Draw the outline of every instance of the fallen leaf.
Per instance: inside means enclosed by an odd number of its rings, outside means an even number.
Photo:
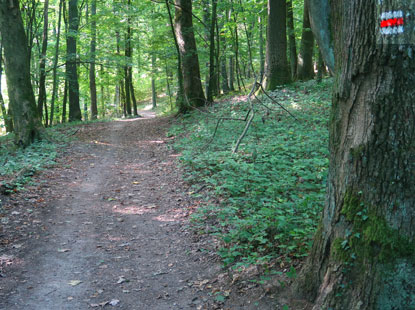
[[[76,286],[82,283],[82,281],[80,280],[72,280],[68,283],[72,286]]]
[[[115,306],[120,303],[120,301],[116,299],[114,299],[109,302],[109,303],[111,306]]]

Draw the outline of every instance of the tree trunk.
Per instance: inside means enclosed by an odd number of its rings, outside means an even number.
[[[133,112],[135,116],[138,116],[137,101],[135,96],[135,92],[133,82],[133,69],[130,65],[129,70],[129,77],[130,87],[131,99],[133,107]],[[132,47],[131,49],[131,56],[132,54]]]
[[[322,80],[323,76],[324,75],[326,70],[325,71],[325,66],[322,54],[319,48],[318,49],[318,61],[317,66],[318,70],[317,75],[317,81],[319,84]]]
[[[67,41],[67,60],[66,77],[68,81],[69,101],[69,122],[82,120],[79,98],[79,86],[77,68],[77,34],[79,25],[78,6],[77,8],[78,2],[77,0],[69,0],[69,11]]]
[[[410,33],[413,27],[405,27],[403,33],[381,34],[379,18],[383,12],[388,12],[391,8],[383,8],[376,0],[354,1],[332,0],[331,5],[332,32],[336,35],[335,46],[336,75],[330,129],[330,163],[328,183],[328,197],[320,227],[316,234],[310,256],[297,284],[301,292],[316,304],[314,309],[415,309],[415,231],[413,227],[415,220],[415,107],[414,103],[415,93],[415,62],[411,45],[388,44],[390,40],[398,40]],[[400,7],[401,2],[395,1],[395,6]]]
[[[96,18],[96,0],[92,0],[91,7],[91,35],[92,35],[90,48],[91,58],[90,68],[89,75],[90,97],[91,103],[90,107],[91,111],[91,119],[93,120],[97,119],[98,114],[97,101],[96,78],[96,69],[95,71],[96,65],[95,66],[96,58],[96,43],[97,39]]]
[[[13,131],[13,127],[12,118],[8,111],[7,111],[2,94],[2,85],[1,80],[2,82],[3,68],[3,46],[1,42],[0,47],[0,103],[4,124],[6,131],[6,133],[9,133]],[[10,108],[9,106],[9,110],[10,112]]]
[[[195,38],[194,34],[192,18],[192,0],[175,0],[176,9],[175,22],[175,32],[178,39],[182,65],[184,95],[188,104],[187,108],[183,107],[185,110],[179,112],[186,112],[191,106],[200,107],[205,105],[205,98],[201,82],[200,73],[200,69]]]
[[[56,42],[54,59],[53,64],[53,78],[52,93],[51,106],[50,121],[50,125],[53,125],[55,106],[55,104],[57,89],[58,84],[57,69],[59,55],[60,37],[62,10],[63,0],[60,0],[59,3],[58,22],[56,36]]]
[[[266,53],[265,76],[265,86],[267,90],[272,90],[276,88],[276,86],[288,83],[291,81],[287,59],[286,51],[287,49],[286,24],[286,0],[268,0],[268,25],[267,30]]]
[[[36,105],[35,98],[31,83],[29,57],[26,41],[26,37],[22,20],[18,1],[14,0],[8,1],[0,1],[0,29],[8,30],[2,32],[2,41],[4,48],[4,52],[6,75],[9,100],[13,113],[13,121],[15,136],[15,140],[18,145],[25,146],[30,144],[40,137],[42,126]]]
[[[313,57],[314,45],[314,37],[311,28],[309,16],[309,0],[304,0],[304,11],[303,22],[302,37],[299,57],[298,68],[297,76],[299,80],[308,80],[313,79],[314,75]]]
[[[184,98],[184,86],[182,69],[181,56],[179,45],[177,39],[176,33],[175,32],[173,20],[168,0],[165,0],[166,5],[169,17],[170,26],[171,28],[172,34],[174,41],[177,54],[177,72],[178,88],[176,98],[176,104],[179,108],[179,112],[181,113],[185,113],[187,109],[187,104]]]
[[[212,0],[212,10],[211,17],[210,34],[209,57],[209,78],[207,90],[207,101],[209,102],[213,102],[213,95],[217,92],[216,89],[217,82],[216,84],[215,67],[215,32],[217,4],[217,0]]]
[[[152,107],[154,110],[157,106],[157,97],[155,81],[156,67],[156,59],[154,51],[151,56],[152,75],[151,77],[152,95]]]
[[[291,0],[287,1],[287,24],[289,40],[290,62],[291,74],[291,78],[296,81],[297,73],[297,53],[295,35],[294,19],[293,8],[293,2],[294,1]]]
[[[104,67],[101,63],[100,68],[100,73],[101,95],[101,105],[100,114],[101,118],[105,118],[105,100],[104,83],[104,75],[105,77],[104,71]],[[119,105],[115,104],[116,107],[119,107],[117,106]],[[106,83],[107,85],[108,87],[108,83]]]
[[[234,61],[233,56],[230,56],[229,61],[229,87],[230,91],[235,91],[234,82]]]
[[[39,84],[38,105],[37,104],[39,116],[42,118],[43,114],[43,107],[46,103],[46,73],[45,69],[46,63],[46,56],[48,41],[48,18],[49,0],[44,0],[43,20],[43,29],[42,44],[42,48],[40,57],[39,70],[40,71],[39,76]],[[47,117],[47,111],[46,113],[46,121],[45,125],[48,126]]]
[[[264,77],[265,70],[265,66],[264,47],[263,28],[263,24],[262,17],[260,16],[258,21],[259,25],[259,47],[260,65],[260,78],[261,84]]]
[[[66,121],[67,108],[68,94],[68,80],[65,80],[64,91],[64,96],[62,106],[62,121],[60,122],[65,123]]]

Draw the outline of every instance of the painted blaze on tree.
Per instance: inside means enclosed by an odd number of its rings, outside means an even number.
[[[307,263],[298,280],[298,287],[307,298],[315,303],[314,309],[386,309],[415,309],[415,179],[415,64],[414,45],[407,44],[412,35],[410,6],[405,7],[403,1],[353,0],[331,0],[330,5],[331,30],[335,33],[334,49],[336,68],[330,129],[330,163],[328,183],[328,195],[321,222]],[[393,27],[387,31],[381,29]]]
[[[378,0],[377,3],[376,10],[378,18],[376,33],[377,33],[377,44],[396,44],[400,45],[409,44],[415,44],[415,0]]]

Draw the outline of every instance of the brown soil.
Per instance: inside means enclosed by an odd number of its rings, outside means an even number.
[[[279,285],[271,281],[260,284],[248,281],[261,272],[254,269],[231,275],[223,270],[216,256],[201,250],[213,245],[214,240],[195,238],[189,227],[189,216],[198,203],[185,194],[187,187],[182,180],[181,172],[177,165],[177,156],[169,147],[166,132],[173,119],[168,118],[155,118],[152,113],[142,111],[143,118],[113,122],[84,125],[80,127],[77,141],[61,152],[57,165],[35,176],[33,185],[11,196],[1,197],[3,208],[0,231],[0,309],[27,310],[116,308],[132,310],[151,309],[278,309],[273,296]]]

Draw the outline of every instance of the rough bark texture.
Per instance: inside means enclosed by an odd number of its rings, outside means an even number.
[[[68,81],[69,101],[69,121],[77,121],[82,119],[82,117],[79,100],[79,86],[77,68],[77,35],[79,24],[78,9],[77,5],[78,1],[76,0],[69,0],[68,34],[67,32],[67,60],[66,77]]]
[[[268,0],[268,25],[267,30],[266,53],[265,76],[265,85],[266,89],[271,90],[275,89],[279,85],[289,83],[291,79],[288,65],[286,52],[287,48],[286,23],[286,0]]]
[[[314,37],[311,28],[309,16],[309,0],[304,0],[304,13],[303,20],[302,37],[299,58],[298,65],[298,69],[297,76],[299,80],[308,80],[313,79],[314,75],[313,55],[314,49]]]
[[[314,309],[415,309],[415,231],[413,227],[415,220],[415,102],[414,74],[415,64],[412,45],[376,44],[376,34],[379,15],[376,11],[377,0],[351,1],[334,0],[331,4],[332,16],[332,29],[335,34],[336,75],[330,131],[330,164],[328,184],[328,197],[320,227],[316,235],[310,256],[298,282],[298,287],[315,305]]]
[[[183,79],[183,85],[184,93],[188,107],[188,108],[192,106],[197,107],[204,106],[206,102],[202,86],[200,75],[200,70],[196,44],[193,27],[192,16],[192,0],[175,0],[176,15],[175,16],[175,31],[181,56]],[[186,112],[184,106],[181,112]]]
[[[22,20],[18,1],[14,0],[2,0],[0,3],[0,29],[7,29],[7,31],[2,31],[2,37],[3,41],[6,75],[9,100],[13,113],[13,121],[16,143],[23,146],[27,146],[39,137],[42,126],[38,113],[34,94],[31,83],[29,58],[29,54],[26,43],[26,37]]]

